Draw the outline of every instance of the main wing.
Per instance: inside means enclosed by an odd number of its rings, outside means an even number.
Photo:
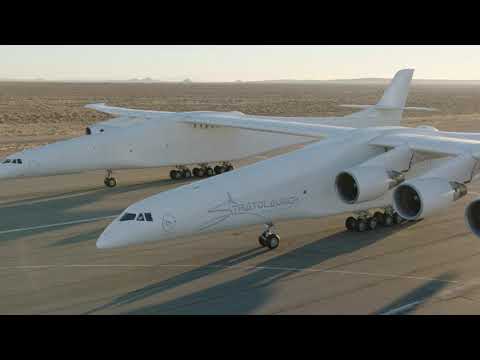
[[[401,146],[407,146],[413,151],[442,156],[450,156],[469,155],[477,159],[480,159],[480,141],[464,138],[460,138],[449,136],[442,134],[437,135],[433,134],[401,133],[396,133],[384,135],[378,137],[369,142],[370,145],[378,146],[388,148],[393,148]]]
[[[310,137],[316,139],[328,137],[345,135],[355,129],[348,127],[343,127],[291,121],[273,120],[266,117],[258,118],[254,116],[250,116],[241,114],[228,114],[222,113],[214,114],[210,113],[198,114],[191,113],[189,114],[184,114],[179,117],[178,121],[200,127],[205,126],[217,126],[257,131],[283,134]]]
[[[149,110],[145,110],[133,109],[117,107],[109,106],[104,103],[96,103],[94,104],[89,104],[84,107],[95,110],[101,112],[113,115],[124,117],[137,117],[142,116],[142,117],[161,114],[168,114],[172,112]]]

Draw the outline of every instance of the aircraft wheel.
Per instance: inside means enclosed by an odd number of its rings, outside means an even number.
[[[182,172],[183,178],[186,178],[187,179],[192,177],[192,174],[190,170],[188,169],[184,169]]]
[[[219,175],[220,174],[224,172],[224,167],[218,165],[214,167],[214,170],[215,174]]]
[[[268,247],[268,248],[272,250],[278,247],[279,246],[280,238],[277,234],[271,234],[267,236],[266,240],[266,244]]]
[[[375,230],[378,224],[377,219],[374,217],[370,217],[372,218],[367,219],[368,228],[371,230]]]
[[[234,170],[234,167],[232,165],[228,165],[227,167],[226,165],[225,171],[230,171]]]
[[[392,226],[394,222],[393,217],[390,215],[385,215],[384,221],[384,225],[388,227]]]
[[[366,221],[362,219],[358,219],[360,220],[357,220],[357,224],[356,229],[358,232],[366,232],[364,231],[368,230],[368,226]]]
[[[206,170],[206,175],[209,177],[213,176],[214,175],[215,175],[214,171],[211,167],[207,167]]]
[[[261,234],[258,239],[260,245],[263,247],[267,246],[266,242],[264,241],[266,240],[264,234]]]
[[[199,177],[200,177],[200,178],[205,176],[205,172],[203,168],[197,168],[197,175],[195,176]]]
[[[177,179],[177,175],[178,171],[176,170],[171,170],[170,173],[170,178],[173,180]]]
[[[385,215],[383,213],[379,212],[375,212],[374,216],[373,217],[377,220],[377,224],[383,225],[385,221]]]
[[[105,181],[105,185],[108,187],[112,188],[116,186],[117,184],[116,179],[112,177],[113,178],[106,178]]]
[[[348,231],[354,231],[356,227],[356,224],[357,220],[353,217],[348,217],[345,222],[345,225]]]
[[[405,220],[397,213],[396,212],[393,216],[393,223],[397,225],[402,223]]]

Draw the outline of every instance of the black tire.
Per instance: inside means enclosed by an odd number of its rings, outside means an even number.
[[[112,177],[113,178],[108,178],[106,182],[107,187],[113,188],[114,187],[117,185],[116,179]]]
[[[397,213],[396,212],[393,216],[393,223],[397,225],[402,223],[405,220]]]
[[[182,172],[183,178],[186,178],[187,179],[192,177],[192,174],[190,170],[188,169],[184,169]]]
[[[196,176],[201,178],[205,176],[205,172],[203,168],[198,168],[197,174],[198,175]]]
[[[391,227],[393,225],[394,221],[392,216],[390,215],[385,215],[384,224],[384,226],[389,227]]]
[[[108,186],[108,178],[105,178],[104,181],[104,185],[107,186]]]
[[[375,230],[378,224],[377,219],[374,217],[370,217],[372,218],[367,219],[368,228],[371,230]]]
[[[234,170],[234,167],[232,165],[228,165],[227,167],[226,165],[225,171],[230,171]]]
[[[215,174],[219,175],[220,174],[224,172],[224,168],[221,166],[218,165],[214,167],[214,170]]]
[[[214,170],[210,167],[207,167],[206,170],[206,175],[209,177],[216,175],[215,174]]]
[[[171,170],[170,173],[170,177],[172,180],[176,179],[176,172],[178,171],[174,170]]]
[[[198,172],[199,168],[195,168],[197,167],[193,168],[193,176],[195,177],[199,177]]]
[[[374,217],[377,221],[378,226],[379,225],[383,225],[385,220],[385,215],[383,213],[379,212],[375,212]]]
[[[366,232],[364,231],[368,230],[368,226],[366,221],[362,219],[358,220],[357,219],[356,230],[359,232]]]
[[[356,224],[357,220],[353,217],[348,217],[345,222],[345,225],[348,231],[354,231],[356,227]]]
[[[266,244],[265,239],[263,235],[264,234],[260,235],[258,239],[259,243],[262,247],[266,247]]]
[[[266,244],[268,247],[268,248],[272,250],[278,247],[279,246],[280,238],[277,234],[271,234],[267,236],[266,240]]]

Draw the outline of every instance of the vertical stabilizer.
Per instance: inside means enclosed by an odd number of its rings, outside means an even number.
[[[391,82],[389,86],[385,91],[383,96],[376,106],[380,108],[403,109],[405,106],[408,94],[411,81],[413,76],[414,70],[412,69],[405,69],[397,72]]]

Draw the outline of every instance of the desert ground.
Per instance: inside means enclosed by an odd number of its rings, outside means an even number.
[[[210,84],[160,83],[148,84],[104,83],[0,82],[0,156],[28,147],[83,134],[87,125],[108,119],[109,115],[83,108],[88,103],[105,102],[110,105],[144,109],[171,111],[189,111],[202,110],[225,111],[239,111],[249,114],[291,116],[332,116],[348,114],[351,110],[339,107],[340,104],[374,104],[383,92],[384,86],[375,85],[313,84],[309,85],[301,84],[228,83]],[[408,106],[429,106],[439,109],[439,113],[408,113],[405,124],[411,126],[427,123],[444,130],[452,130],[456,129],[473,130],[477,129],[475,120],[480,113],[480,86],[420,86],[413,86],[408,99]]]
[[[192,238],[105,251],[96,250],[95,241],[112,218],[133,202],[183,184],[168,179],[168,169],[121,171],[119,187],[112,189],[103,187],[103,172],[29,179],[7,180],[0,183],[0,314],[373,314],[451,314],[480,313],[480,241],[468,231],[463,220],[463,209],[467,203],[478,195],[480,185],[472,186],[471,193],[441,215],[410,225],[359,234],[346,232],[344,228],[344,216],[279,223],[277,229],[282,237],[281,246],[273,252],[259,247],[257,239],[262,227],[257,226]],[[179,111],[199,110],[240,111],[249,114],[293,116],[328,116],[348,114],[350,110],[338,107],[339,104],[374,104],[383,92],[385,86],[328,84],[319,85],[243,83],[221,84],[142,84],[10,82],[0,84],[0,157],[24,148],[83,134],[87,125],[107,119],[108,115],[85,109],[84,104],[99,102],[134,108]],[[407,105],[436,107],[439,113],[406,113],[405,125],[432,125],[442,130],[480,131],[480,86],[419,86],[412,87]],[[240,166],[259,159],[253,158],[235,164]]]

